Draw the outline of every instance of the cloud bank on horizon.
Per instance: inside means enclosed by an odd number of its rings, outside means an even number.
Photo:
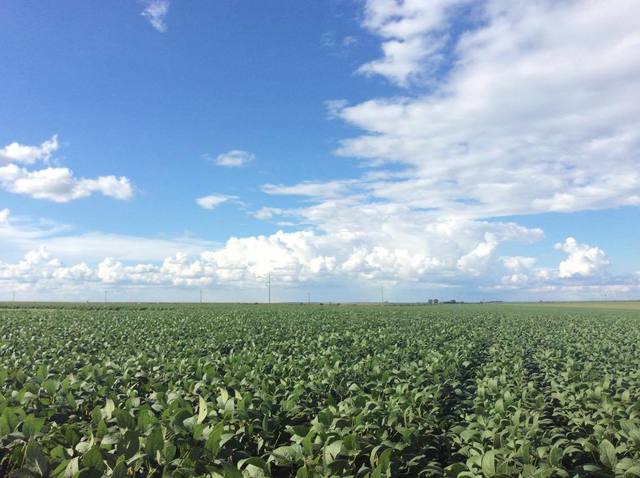
[[[541,265],[539,257],[503,254],[504,246],[534,244],[545,236],[544,228],[521,225],[514,217],[552,213],[572,214],[576,212],[640,206],[640,33],[636,1],[622,0],[613,5],[595,1],[535,2],[444,0],[366,0],[360,27],[380,43],[380,56],[356,67],[364,83],[382,77],[397,93],[351,104],[350,99],[328,100],[329,121],[340,121],[358,133],[341,141],[335,155],[359,162],[361,174],[320,180],[312,178],[294,184],[262,182],[263,203],[252,203],[252,216],[280,227],[273,234],[240,236],[231,232],[225,244],[212,244],[190,238],[163,238],[160,257],[151,252],[130,256],[124,252],[141,237],[121,237],[120,247],[96,252],[89,245],[89,238],[12,216],[7,208],[0,211],[0,239],[26,250],[21,260],[0,263],[0,283],[7,289],[43,296],[55,291],[73,296],[86,289],[120,288],[224,287],[226,291],[258,284],[271,272],[281,284],[376,284],[447,291],[454,295],[475,291],[489,297],[568,298],[633,297],[640,292],[639,272],[612,273],[608,253],[588,238],[566,237],[552,249],[564,257],[554,265]],[[0,149],[0,187],[8,193],[59,203],[75,201],[98,193],[119,201],[134,196],[133,181],[123,176],[99,176],[94,179],[76,178],[69,168],[50,165],[59,149],[57,134],[35,147],[13,142]],[[211,160],[222,169],[238,169],[259,162],[255,154],[241,149],[216,154]],[[165,32],[169,2],[147,1],[144,15],[158,31]],[[214,192],[191,200],[202,209],[213,210],[225,203],[239,203],[242,197]],[[84,260],[61,247],[62,242],[88,251]]]

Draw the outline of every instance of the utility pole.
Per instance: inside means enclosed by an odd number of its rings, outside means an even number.
[[[307,296],[308,300],[307,299],[307,304],[310,305],[310,292],[307,292]]]
[[[108,301],[108,293],[105,289],[104,294],[104,303],[107,303]]]
[[[202,305],[203,301],[203,293],[201,289],[200,291],[200,302]]]
[[[385,287],[381,286],[381,304],[384,304],[384,288]]]
[[[271,304],[271,274],[269,271],[268,276],[268,304]]]
[[[12,294],[12,302],[15,302],[15,291],[13,291]]]

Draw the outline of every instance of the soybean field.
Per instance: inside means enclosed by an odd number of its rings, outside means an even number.
[[[25,477],[299,477],[640,477],[640,311],[622,309],[512,305],[405,306],[233,305],[5,305],[0,307],[0,476]]]

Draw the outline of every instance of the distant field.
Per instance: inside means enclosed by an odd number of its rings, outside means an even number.
[[[583,301],[581,302],[577,301],[575,302],[548,302],[526,303],[515,303],[512,305],[522,305],[540,307],[549,307],[578,308],[582,309],[586,308],[597,309],[632,310],[640,311],[640,301]]]
[[[0,310],[0,476],[31,477],[53,476],[302,477],[383,477],[458,476],[463,477],[640,476],[640,303],[591,303],[477,304],[430,306],[344,306],[168,304],[2,304]]]

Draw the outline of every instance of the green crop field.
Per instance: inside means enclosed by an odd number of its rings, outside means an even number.
[[[0,476],[31,477],[55,476],[364,477],[458,476],[463,477],[640,477],[640,314],[637,309],[557,305],[367,306],[148,305],[51,305],[35,306],[5,304],[0,310]]]

